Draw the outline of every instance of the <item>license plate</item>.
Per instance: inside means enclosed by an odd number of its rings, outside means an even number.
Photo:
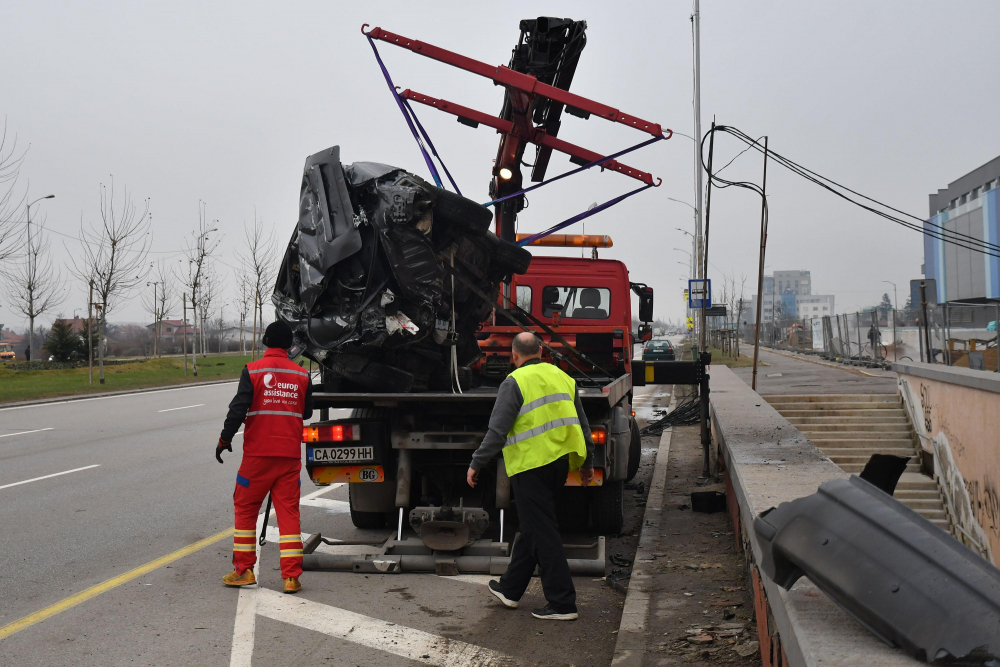
[[[352,446],[350,447],[340,447],[312,448],[308,450],[308,461],[315,463],[332,463],[330,464],[357,462],[372,461],[374,458],[374,448],[370,446]]]
[[[314,467],[311,471],[311,477],[316,484],[323,485],[334,483],[360,483],[383,482],[385,478],[382,465],[355,465],[353,466],[326,466]]]
[[[565,486],[582,486],[582,481],[578,470],[569,472],[566,481]],[[597,468],[594,472],[594,477],[592,482],[587,486],[591,487],[603,485],[603,470]]]

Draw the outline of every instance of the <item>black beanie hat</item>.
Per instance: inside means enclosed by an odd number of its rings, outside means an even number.
[[[293,333],[291,329],[285,322],[279,320],[272,323],[266,327],[263,338],[264,345],[269,348],[282,348],[287,350],[292,346],[293,340]]]

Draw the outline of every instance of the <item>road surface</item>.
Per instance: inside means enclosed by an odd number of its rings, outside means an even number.
[[[5,533],[0,554],[0,665],[220,665],[311,664],[354,665],[609,664],[624,596],[591,578],[577,578],[581,621],[568,625],[532,620],[527,610],[545,604],[536,579],[518,611],[507,610],[485,593],[486,576],[362,575],[347,573],[304,573],[302,594],[282,596],[275,528],[267,530],[271,540],[261,549],[260,588],[239,590],[222,587],[220,577],[231,569],[232,492],[241,454],[238,439],[224,466],[214,461],[214,448],[229,401],[236,390],[236,382],[0,409],[0,517]],[[346,486],[316,488],[302,472],[302,530],[348,540],[375,534],[356,530],[349,520]],[[637,405],[667,404],[658,387],[638,388]],[[638,526],[642,510],[632,507],[629,522]]]

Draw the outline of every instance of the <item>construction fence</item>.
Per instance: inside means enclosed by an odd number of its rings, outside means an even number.
[[[778,322],[762,322],[760,334],[761,345],[818,355],[831,360],[862,366],[883,367],[895,361],[921,361],[995,372],[1000,372],[998,356],[998,324],[1000,320],[1000,303],[972,304],[951,302],[927,307],[926,320],[920,310],[875,310],[828,316],[797,319],[785,318]],[[752,341],[754,334],[752,324],[741,331],[743,339]]]

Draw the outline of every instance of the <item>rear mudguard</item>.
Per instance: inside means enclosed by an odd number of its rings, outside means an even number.
[[[753,525],[762,549],[761,569],[781,587],[788,589],[802,576],[807,576],[825,594],[878,637],[918,659],[949,664],[974,665],[991,664],[1000,653],[1000,572],[940,529],[886,493],[856,476],[824,483],[815,494],[783,504],[758,516]]]

